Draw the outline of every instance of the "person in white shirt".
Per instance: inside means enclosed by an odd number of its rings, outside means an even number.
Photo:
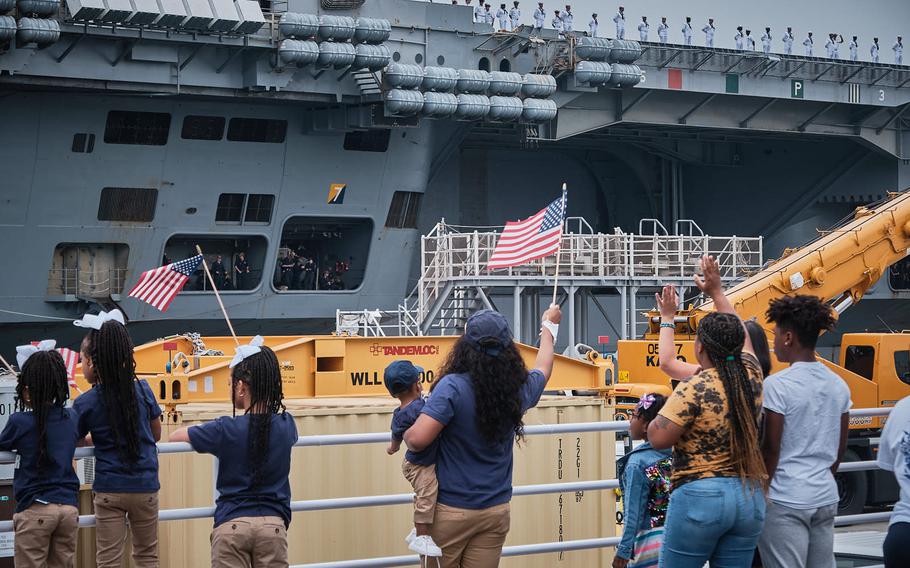
[[[894,52],[895,56],[895,64],[902,65],[902,56],[903,52],[902,37],[897,35],[897,39],[892,48]]]
[[[563,33],[569,33],[573,32],[573,28],[574,16],[571,11],[571,6],[567,4],[561,16],[563,24]]]
[[[707,25],[703,27],[701,31],[705,34],[705,47],[714,47],[714,38],[716,30],[713,18],[709,18]]]
[[[474,23],[485,23],[484,6],[484,1],[479,1],[478,5],[475,6],[473,12],[474,19]]]
[[[491,9],[490,4],[484,4],[484,22],[488,25],[492,27],[494,23],[494,15]]]
[[[681,30],[682,34],[683,34],[684,44],[688,46],[692,45],[693,30],[691,24],[691,17],[686,17],[685,22]]]
[[[535,10],[533,14],[534,24],[534,34],[539,35],[544,25],[546,17],[546,13],[543,2],[538,2],[538,6]]]
[[[509,16],[510,16],[512,30],[516,30],[521,24],[520,22],[521,18],[521,13],[518,0],[513,0],[513,6],[510,10]]]
[[[616,28],[616,39],[624,39],[625,29],[625,22],[624,7],[619,5],[617,14],[613,18]]]
[[[850,60],[854,62],[858,61],[858,36],[853,36],[851,41],[848,46],[850,54]]]
[[[770,26],[765,28],[765,33],[762,35],[761,40],[763,47],[763,53],[767,55],[770,54],[772,38],[771,34],[771,30]]]
[[[638,29],[640,36],[640,40],[644,42],[648,41],[648,37],[650,26],[647,21],[647,17],[642,15],[642,22],[638,25]]]
[[[875,37],[872,44],[870,48],[870,54],[872,62],[879,63],[879,52],[880,48],[878,43],[878,39],[879,38]]]
[[[910,566],[910,548],[907,544],[910,540],[910,395],[899,401],[892,410],[886,421],[880,437],[877,460],[880,468],[893,473],[900,488],[900,496],[894,507],[890,518],[888,531],[883,547],[885,566],[899,568]]]
[[[658,26],[657,31],[659,39],[661,43],[668,43],[669,27],[666,17],[662,17],[661,22]]]
[[[792,31],[792,27],[787,27],[787,31],[783,35],[782,40],[784,44],[784,53],[787,55],[792,55],[792,48],[794,40],[794,36]]]
[[[506,8],[506,4],[502,3],[500,7],[496,14],[499,26],[499,31],[510,31],[509,11]]]
[[[563,21],[560,14],[559,10],[554,10],[554,16],[551,22],[552,27],[557,31],[560,36],[564,35],[563,34]]]
[[[742,50],[744,46],[744,41],[743,26],[737,26],[737,32],[734,37],[735,48],[738,50]]]
[[[813,56],[813,47],[814,43],[813,36],[813,32],[809,31],[806,38],[802,43],[805,49],[805,56]]]
[[[597,37],[598,21],[597,19],[598,15],[597,13],[593,13],[589,22],[589,33],[590,37]]]
[[[747,29],[745,32],[745,49],[748,51],[755,51],[755,41],[751,34],[751,30]]]
[[[774,325],[774,353],[780,362],[790,364],[788,368],[766,378],[763,385],[764,434],[762,444],[762,452],[770,481],[765,522],[758,546],[764,568],[809,568],[834,566],[834,520],[840,498],[834,475],[845,452],[849,429],[850,389],[842,379],[816,359],[815,347],[820,333],[834,328],[836,321],[831,309],[816,296],[796,295],[772,300],[766,313],[767,320]]]

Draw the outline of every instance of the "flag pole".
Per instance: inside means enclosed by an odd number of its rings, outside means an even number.
[[[0,357],[0,361],[3,365],[14,377],[18,376],[18,375],[12,367],[5,359],[1,354]]]
[[[201,247],[196,244],[196,249],[199,255],[202,256],[201,264],[215,294],[216,298],[227,324],[235,344],[239,346],[240,344],[226,310],[214,281],[206,263]]]
[[[562,216],[560,228],[560,236],[558,248],[556,254],[556,266],[554,278],[554,283],[552,299],[552,304],[556,304],[560,264],[562,235],[564,230],[566,202],[567,184],[563,181],[562,188],[562,197],[561,216]]]

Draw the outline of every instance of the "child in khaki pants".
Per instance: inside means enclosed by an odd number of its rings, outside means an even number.
[[[412,486],[415,492],[414,528],[406,538],[409,549],[423,556],[434,557],[442,557],[442,552],[429,534],[434,518],[438,489],[435,467],[437,444],[435,443],[426,449],[418,453],[407,451],[402,466],[403,474]],[[384,383],[392,396],[399,400],[400,406],[395,409],[391,424],[392,439],[387,451],[390,456],[399,451],[405,431],[414,424],[425,404],[419,379],[424,370],[408,361],[395,361],[386,368],[384,374]]]

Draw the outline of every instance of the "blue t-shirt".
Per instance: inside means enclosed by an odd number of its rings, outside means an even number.
[[[405,432],[414,424],[427,402],[421,397],[419,397],[403,408],[396,408],[393,413],[391,424],[391,432],[393,439],[401,441]],[[435,463],[436,459],[438,444],[438,440],[434,440],[432,444],[420,452],[407,451],[405,457],[408,462],[417,465],[431,465]]]
[[[161,417],[162,413],[157,401],[148,384],[141,380],[135,380],[134,385],[137,400],[138,412],[139,458],[135,463],[126,463],[121,460],[113,431],[108,421],[107,413],[101,391],[104,385],[98,385],[75,400],[74,408],[78,416],[78,435],[83,437],[90,433],[95,450],[95,478],[92,490],[97,492],[120,493],[146,493],[157,492],[160,488],[158,473],[158,462],[156,442],[152,434],[150,421]]]
[[[438,437],[439,444],[436,471],[439,487],[438,502],[455,507],[469,509],[483,509],[509,502],[512,494],[512,479],[514,438],[507,436],[502,442],[490,444],[484,439],[477,427],[475,397],[471,381],[467,375],[453,374],[442,378],[432,391],[422,412],[446,426]],[[520,391],[522,412],[536,405],[545,388],[546,379],[540,371],[534,370],[529,373],[527,381]]]
[[[277,516],[283,519],[287,528],[291,520],[289,475],[292,448],[299,438],[293,417],[287,413],[273,415],[269,435],[269,445],[266,460],[261,466],[261,479],[259,485],[253,486],[248,460],[248,437],[250,426],[250,416],[222,417],[204,424],[190,427],[188,431],[191,445],[196,452],[215,455],[219,460],[217,484],[218,495],[214,520],[215,527],[232,519],[243,517]]]
[[[43,504],[56,504],[78,506],[79,482],[74,470],[72,462],[77,441],[76,417],[71,409],[55,408],[49,411],[47,422],[47,461],[41,471],[38,466],[39,440],[35,415],[31,412],[17,412],[11,415],[0,436],[0,451],[18,451],[18,457],[13,486],[17,512],[23,511],[36,502]]]

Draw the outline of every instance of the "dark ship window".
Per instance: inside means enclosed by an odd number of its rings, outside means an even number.
[[[110,144],[153,145],[166,145],[168,137],[171,115],[167,113],[137,112],[129,111],[109,111],[107,118],[104,137],[104,142]]]
[[[250,194],[247,199],[246,209],[244,217],[244,222],[251,223],[269,223],[271,219],[272,210],[274,202],[274,195],[266,194]]]
[[[846,369],[867,379],[872,380],[874,372],[875,352],[875,348],[871,346],[852,345],[847,347],[844,365]]]
[[[223,138],[226,118],[217,116],[209,116],[189,115],[184,118],[182,128],[181,135],[181,139],[204,140],[217,141]]]
[[[93,151],[95,139],[95,135],[87,133],[76,133],[73,138],[73,141],[71,151],[77,153],[90,153]]]
[[[486,71],[490,71],[490,62],[488,58],[484,57],[482,57],[479,61],[478,65],[478,69],[481,70]]]
[[[502,61],[501,59],[499,66],[499,70],[503,72],[510,72],[511,70],[511,64],[509,60],[507,59],[503,59]]]
[[[360,287],[364,279],[373,229],[372,219],[325,217],[307,217],[299,216],[289,218],[284,225],[278,256],[273,266],[274,270],[273,285],[278,292],[299,291],[332,291],[353,290]]]
[[[266,224],[270,223],[275,196],[268,194],[243,194],[227,193],[220,195],[216,212],[216,222],[231,223],[240,223],[242,219],[244,223],[259,223]]]
[[[284,143],[287,129],[287,121],[274,119],[232,118],[229,123],[227,137],[229,141],[261,142],[268,143]]]
[[[102,189],[97,216],[99,221],[135,222],[148,223],[154,219],[158,190],[153,188],[120,188],[108,187]]]
[[[415,192],[395,191],[386,220],[385,226],[389,228],[417,228],[417,221],[422,195],[423,194]]]
[[[206,261],[220,291],[244,291],[253,290],[258,287],[262,277],[268,242],[265,237],[258,235],[230,235],[182,234],[171,237],[165,245],[164,256],[173,262],[195,256],[197,244],[203,249]],[[184,288],[187,292],[211,292],[211,286],[201,267],[189,278]],[[248,272],[238,273],[237,269],[243,266],[240,257],[242,252],[249,268]],[[213,265],[220,254],[224,271],[216,270]]]
[[[344,150],[372,152],[386,152],[389,144],[391,130],[387,129],[379,130],[353,131],[345,134],[343,146]]]
[[[231,222],[240,223],[242,217],[246,194],[225,193],[220,195],[216,211],[216,222]]]

